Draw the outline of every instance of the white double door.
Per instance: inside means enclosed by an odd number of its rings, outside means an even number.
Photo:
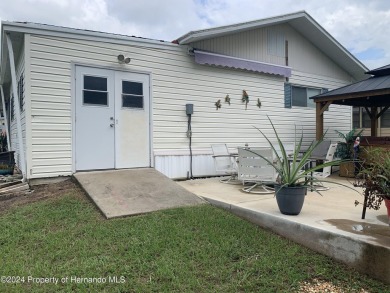
[[[75,160],[76,170],[87,170],[150,167],[150,146],[149,75],[139,74],[80,66],[76,66],[76,95],[75,100],[76,104],[75,111]]]

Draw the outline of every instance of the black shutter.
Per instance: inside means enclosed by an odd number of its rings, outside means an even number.
[[[284,94],[285,108],[291,108],[292,106],[292,87],[290,83],[285,83],[284,86]]]

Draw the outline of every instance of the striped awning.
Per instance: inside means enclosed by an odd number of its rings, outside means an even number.
[[[224,55],[212,53],[196,50],[194,50],[195,58],[195,62],[199,64],[227,67],[228,68],[240,69],[263,73],[278,75],[286,77],[291,77],[291,69],[290,67],[272,64],[251,60],[250,60]]]

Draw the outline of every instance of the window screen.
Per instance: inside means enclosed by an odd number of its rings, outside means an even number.
[[[85,75],[84,78],[83,101],[83,105],[87,105],[108,106],[108,101],[107,82],[107,78],[103,77],[89,76]]]
[[[366,110],[364,109],[362,109],[362,127],[365,128],[370,128],[371,126],[371,119],[368,114]]]
[[[316,107],[316,103],[311,99],[309,98],[320,94],[321,94],[321,89],[307,88],[307,107],[315,108]]]
[[[321,94],[321,89],[311,88],[296,86],[292,86],[292,106],[306,107],[315,108],[315,102],[311,99],[309,98],[320,94]]]
[[[381,127],[388,128],[390,128],[390,108],[388,109],[382,114],[381,119]]]
[[[353,128],[360,128],[360,107],[353,107]]]
[[[297,87],[293,86],[292,89],[292,104],[293,106],[297,106],[306,107],[307,105],[307,99],[306,88],[301,87]]]
[[[127,81],[122,81],[122,107],[125,108],[129,108],[144,109],[143,83]]]

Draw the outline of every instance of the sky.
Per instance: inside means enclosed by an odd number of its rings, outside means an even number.
[[[189,31],[243,22],[305,10],[340,43],[370,69],[390,64],[390,0],[234,0],[7,0],[0,0],[0,21],[23,21],[122,34],[168,41],[176,39]]]

